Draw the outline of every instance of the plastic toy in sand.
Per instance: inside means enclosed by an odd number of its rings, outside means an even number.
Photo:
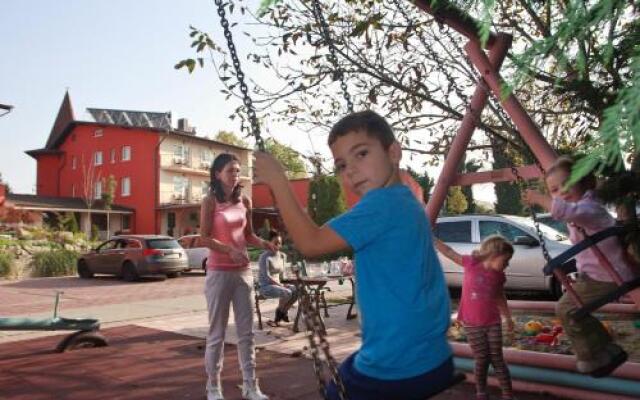
[[[544,325],[539,321],[531,320],[524,324],[523,333],[524,335],[529,336],[535,336],[541,332],[543,331]]]

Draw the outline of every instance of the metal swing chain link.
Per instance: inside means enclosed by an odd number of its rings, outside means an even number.
[[[242,98],[249,121],[251,125],[252,134],[256,141],[257,146],[261,151],[265,151],[265,144],[260,132],[260,127],[252,100],[248,92],[248,88],[245,82],[245,75],[242,70],[240,62],[226,15],[225,6],[223,0],[214,0],[217,7],[217,12],[220,18],[220,23],[223,28],[225,37],[235,71],[236,71],[236,76],[240,86],[240,90],[242,94]]]
[[[336,384],[340,400],[347,400],[346,389],[339,375],[336,359],[330,354],[330,345],[326,339],[326,335],[320,322],[319,310],[314,308],[311,301],[310,294],[303,283],[298,271],[296,276],[300,290],[300,294],[302,311],[308,333],[309,347],[314,365],[314,371],[318,384],[318,389],[323,399],[328,399],[323,373],[324,368],[318,347],[322,350],[331,375],[333,380]],[[316,342],[316,337],[319,342]]]
[[[334,81],[336,76],[340,81],[340,85],[342,90],[342,94],[347,104],[347,109],[350,113],[354,113],[354,106],[348,91],[348,87],[345,80],[345,75],[344,71],[340,66],[336,55],[337,51],[331,36],[328,25],[323,15],[319,0],[312,0],[313,10],[314,17],[319,24],[323,38],[329,49],[329,60],[333,66],[334,70]]]

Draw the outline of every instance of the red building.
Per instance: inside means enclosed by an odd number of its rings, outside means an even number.
[[[251,196],[251,150],[196,136],[195,131],[184,119],[178,121],[178,129],[172,128],[171,113],[161,113],[105,109],[87,109],[95,121],[79,121],[75,119],[68,92],[64,98],[47,142],[43,148],[25,152],[37,160],[37,176],[36,191],[38,196],[81,198],[86,202],[101,199],[111,185],[115,185],[113,203],[135,211],[109,221],[108,232],[121,231],[135,233],[167,233],[177,236],[198,230],[200,201],[208,189],[210,163],[219,153],[234,153],[240,160],[243,167],[242,179],[247,196]],[[101,231],[108,230],[104,213],[98,212],[85,222],[84,229],[96,224]]]

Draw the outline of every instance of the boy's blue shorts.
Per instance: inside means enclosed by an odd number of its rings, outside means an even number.
[[[396,380],[381,380],[361,374],[354,368],[354,360],[357,352],[349,356],[339,367],[339,373],[347,392],[346,399],[355,400],[422,400],[448,387],[453,378],[454,366],[452,357],[449,358],[438,367],[426,373],[411,378]],[[328,400],[341,400],[336,385],[332,380],[327,386]]]

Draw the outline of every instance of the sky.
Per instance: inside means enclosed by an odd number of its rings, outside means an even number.
[[[226,101],[220,90],[222,86],[212,68],[198,69],[192,74],[173,68],[177,61],[195,55],[190,47],[189,25],[212,33],[215,40],[222,44],[214,2],[210,0],[177,1],[173,0],[66,0],[62,1],[23,0],[3,3],[0,18],[0,103],[15,106],[10,113],[0,117],[0,174],[15,193],[35,193],[36,163],[25,151],[44,147],[65,92],[69,91],[76,119],[92,120],[85,108],[106,108],[162,112],[170,111],[175,125],[178,118],[187,118],[200,135],[213,135],[220,130],[239,132],[239,124],[227,118],[239,103],[234,97]],[[308,155],[314,150],[329,155],[323,133],[308,134],[293,128],[271,126],[272,137]],[[239,21],[239,26],[234,28],[236,44],[240,53],[252,45],[240,29],[251,29],[237,12],[229,18]],[[494,193],[489,187],[473,188],[479,199],[491,201]],[[266,79],[248,63],[242,66],[253,79]],[[247,0],[246,4],[253,10],[257,10],[260,0]],[[415,157],[413,168],[422,169],[420,159]],[[432,177],[438,170],[430,170]]]

